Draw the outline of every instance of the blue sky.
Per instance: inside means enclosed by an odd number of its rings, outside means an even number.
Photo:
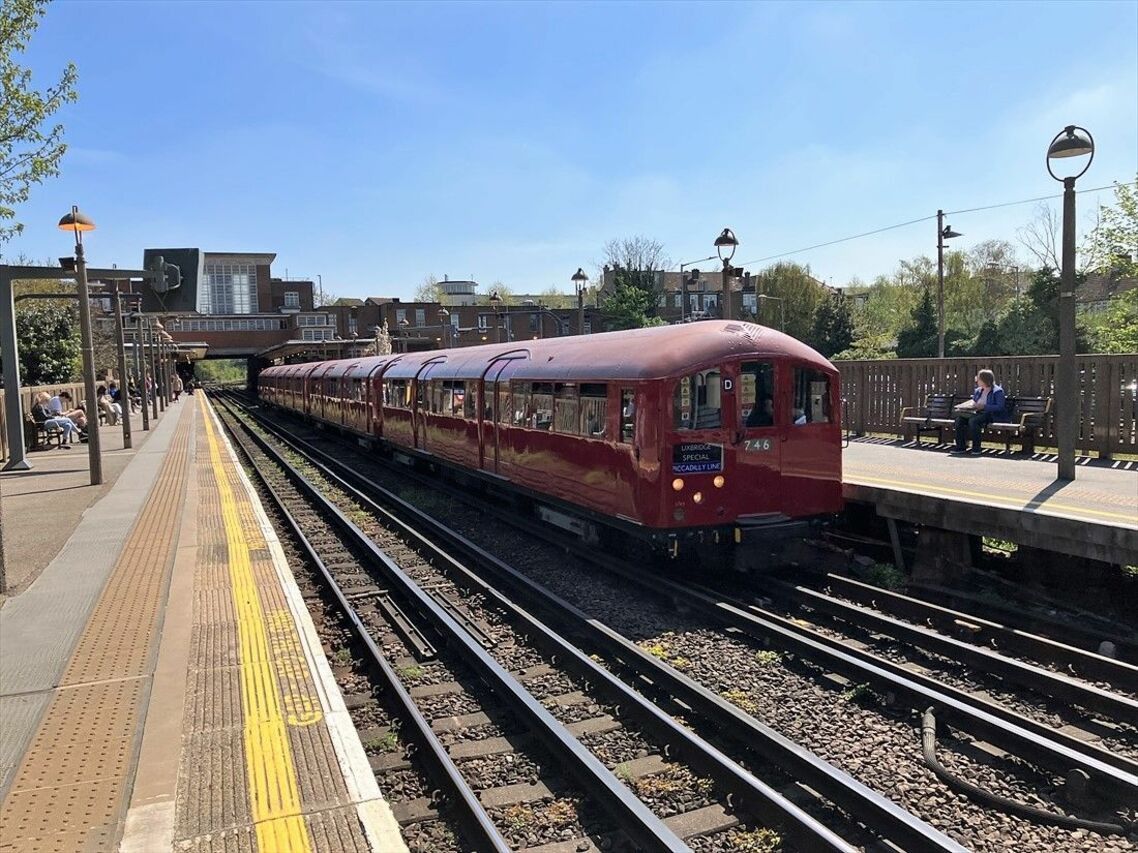
[[[730,225],[742,241],[736,260],[746,262],[917,217],[1056,193],[1042,158],[1050,138],[1069,122],[1086,126],[1096,135],[1097,157],[1080,188],[1133,180],[1138,167],[1138,3],[538,3],[486,4],[58,2],[51,6],[25,58],[45,86],[68,59],[78,64],[80,101],[61,112],[70,146],[59,177],[48,182],[18,212],[27,230],[3,251],[45,259],[68,252],[67,239],[53,225],[74,201],[100,225],[88,242],[91,263],[137,265],[146,246],[194,246],[210,251],[276,251],[276,275],[322,277],[326,289],[342,296],[410,295],[427,274],[503,282],[515,291],[570,290],[569,276],[581,265],[592,275],[610,238],[642,234],[660,240],[674,263],[706,256],[718,231]],[[935,223],[925,223],[793,256],[836,285],[892,270],[898,259],[935,251]],[[1012,238],[1034,211],[1027,205],[950,217],[961,249],[988,238]],[[1087,193],[1079,198],[1085,224],[1098,199]]]

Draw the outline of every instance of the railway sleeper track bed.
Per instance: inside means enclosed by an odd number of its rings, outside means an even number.
[[[1040,825],[979,807],[942,786],[920,762],[913,707],[904,708],[906,696],[894,707],[880,707],[876,701],[889,695],[810,661],[800,641],[783,650],[762,648],[767,639],[714,620],[696,618],[702,605],[689,589],[675,587],[669,591],[656,579],[654,594],[632,593],[625,579],[597,578],[593,572],[582,572],[577,564],[589,561],[564,559],[570,545],[537,546],[531,534],[488,523],[483,512],[447,505],[448,521],[497,553],[528,551],[527,557],[514,565],[589,611],[589,615],[640,641],[664,668],[713,692],[732,696],[749,713],[769,723],[844,768],[974,849],[1116,849],[1134,849],[1133,838],[1110,837]],[[1020,758],[969,734],[965,724],[941,745],[943,761],[962,775],[1008,795],[1059,812],[1071,807],[1063,798],[1062,771],[1033,764],[1038,754]],[[437,511],[441,500],[436,486],[430,494],[419,485],[407,486],[405,473],[397,476],[360,453],[351,466]],[[1122,774],[1122,793],[1107,805],[1082,804],[1076,811],[1105,819],[1134,815],[1128,798],[1130,779]],[[1066,754],[1061,758],[1096,768],[1096,761]],[[1013,737],[1016,747],[1035,737],[1031,731]],[[999,730],[998,722],[979,715],[988,729]],[[724,612],[720,603],[708,601],[705,608]],[[584,600],[579,589],[587,583],[590,595]],[[955,727],[959,714],[946,715]]]
[[[300,495],[299,480],[323,480],[294,455],[274,458],[277,472],[267,471],[271,447],[228,415],[225,421],[268,489],[299,528],[316,531],[306,541],[310,559],[322,565],[350,619],[362,628],[357,637],[378,644],[379,656],[391,663],[408,697],[417,703],[433,735],[468,783],[482,786],[477,801],[511,849],[690,849],[707,850],[775,850],[784,836],[794,849],[856,850],[748,773],[689,737],[684,749],[672,751],[675,739],[663,744],[641,730],[637,717],[655,715],[654,727],[667,726],[671,735],[681,728],[658,709],[633,701],[621,706],[591,694],[597,689],[557,664],[570,647],[544,654],[506,622],[502,608],[493,606],[482,593],[461,590],[404,540],[343,495],[345,513],[329,512],[314,494]],[[362,541],[345,548],[346,523],[370,534],[372,564],[377,553],[402,569],[421,597],[436,601],[466,636],[459,645],[482,647],[498,660],[503,673],[530,700],[530,716],[548,715],[551,723],[578,746],[574,752],[594,765],[584,783],[566,755],[553,757],[537,743],[558,735],[542,735],[532,719],[519,721],[517,712],[500,709],[501,690],[478,684],[487,672],[470,673],[468,662],[452,664],[448,654],[456,636],[433,638],[431,629],[401,611],[365,566],[369,549]],[[393,746],[399,735],[393,724],[376,718],[366,690],[348,696],[367,748]],[[433,802],[412,784],[416,798],[395,807],[401,820],[414,823],[432,817]],[[401,757],[380,756],[372,762],[376,771],[399,772],[409,768]],[[615,808],[597,794],[597,776],[624,800]],[[684,762],[686,752],[717,771],[714,780]],[[585,671],[595,676],[603,672],[580,654]],[[528,630],[554,637],[536,622]]]

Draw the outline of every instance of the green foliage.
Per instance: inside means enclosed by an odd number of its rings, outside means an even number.
[[[820,353],[828,358],[848,349],[853,343],[854,329],[851,311],[847,299],[838,295],[833,295],[820,303],[814,313],[811,332],[807,342]]]
[[[81,347],[77,314],[74,304],[61,301],[38,301],[19,303],[16,313],[16,334],[18,343],[21,383],[25,385],[52,385],[71,381],[79,375]]]
[[[0,245],[22,231],[23,225],[15,220],[15,207],[28,200],[32,186],[58,174],[60,161],[66,149],[61,123],[49,128],[44,123],[64,104],[76,100],[75,86],[77,75],[75,66],[68,62],[57,84],[41,92],[31,87],[31,71],[16,62],[16,55],[25,51],[46,7],[46,0],[4,0],[0,5]]]
[[[613,291],[601,301],[601,311],[606,330],[610,331],[637,328],[659,324],[659,320],[655,317],[656,301],[654,294],[654,274],[649,271],[630,270],[619,268],[615,270]]]
[[[1127,277],[1138,277],[1138,191],[1133,187],[1115,182],[1115,205],[1100,208],[1097,224],[1087,236],[1083,249],[1084,260],[1088,268],[1100,271],[1107,271]]]
[[[194,366],[194,374],[198,382],[232,383],[243,382],[246,378],[246,362],[241,359],[210,359],[196,362]]]
[[[905,574],[893,565],[885,563],[875,563],[869,569],[866,575],[866,582],[888,590],[896,590],[904,587],[907,581]]]
[[[1138,353],[1138,287],[1113,297],[1106,311],[1084,315],[1084,323],[1088,341],[1088,350],[1099,353]]]
[[[815,314],[820,305],[829,299],[829,291],[810,274],[809,267],[791,262],[779,262],[759,272],[754,279],[757,294],[774,297],[783,301],[761,300],[754,316],[757,321],[769,327],[779,328],[785,314],[785,333],[804,341],[811,340]]]
[[[901,358],[936,357],[938,348],[938,326],[936,310],[930,290],[926,288],[912,312],[909,325],[899,332],[897,346],[897,355]]]

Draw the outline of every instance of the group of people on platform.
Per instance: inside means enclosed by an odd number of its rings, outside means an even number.
[[[86,442],[88,434],[88,421],[86,400],[74,403],[71,393],[65,389],[60,389],[54,396],[45,391],[39,392],[34,398],[30,414],[33,421],[44,428],[47,433],[60,433],[60,447],[67,450],[76,442]],[[111,379],[98,385],[96,391],[96,402],[101,418],[109,425],[117,425],[122,418],[124,401],[132,413],[142,406],[144,398],[140,389],[133,381],[129,382],[125,398],[118,381]],[[172,401],[177,401],[184,389],[189,395],[194,392],[193,378],[184,381],[176,371],[170,378],[170,396]],[[162,390],[148,375],[144,381],[147,399]]]

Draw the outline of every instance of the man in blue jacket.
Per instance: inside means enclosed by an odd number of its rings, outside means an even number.
[[[1004,389],[995,383],[994,373],[988,369],[981,369],[975,378],[976,386],[973,392],[971,407],[966,403],[955,408],[955,447],[954,454],[962,455],[968,453],[966,449],[966,439],[971,438],[971,455],[978,455],[982,452],[980,439],[983,428],[1006,411],[1006,399]]]

